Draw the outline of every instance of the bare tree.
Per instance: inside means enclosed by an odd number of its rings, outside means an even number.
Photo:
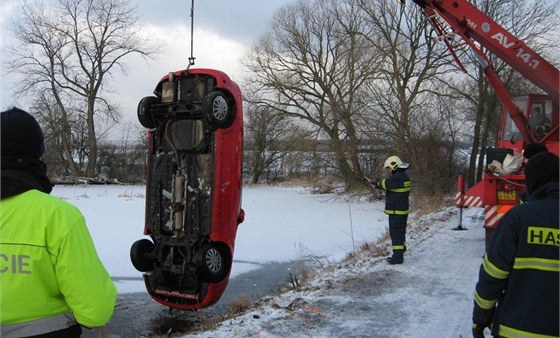
[[[358,150],[360,135],[359,115],[364,113],[363,88],[364,82],[375,76],[377,67],[382,61],[370,41],[375,39],[365,22],[355,0],[300,1],[285,7],[276,13],[270,26],[272,30],[264,35],[253,48],[248,58],[247,67],[254,73],[250,83],[256,87],[260,95],[252,103],[264,107],[268,107],[285,115],[300,119],[314,127],[317,134],[327,138],[336,157],[337,169],[346,184],[347,189],[358,183],[362,174],[358,156]]]
[[[98,148],[98,132],[96,128],[96,120],[100,115],[116,120],[118,116],[117,107],[104,97],[110,75],[116,70],[126,71],[125,59],[132,54],[150,56],[156,49],[138,37],[137,13],[131,8],[126,0],[56,0],[53,6],[48,6],[46,2],[25,3],[20,8],[21,18],[11,26],[18,44],[10,49],[10,58],[7,63],[8,69],[21,75],[22,80],[17,92],[27,95],[38,93],[44,97],[51,96],[52,100],[43,100],[43,105],[48,104],[59,120],[60,128],[64,131],[59,133],[64,159],[74,176],[81,172],[88,178],[96,175]],[[75,132],[72,120],[85,120],[87,146],[78,154],[88,154],[84,169],[76,162],[75,150],[71,149],[71,135]]]
[[[270,31],[254,46],[248,58],[247,66],[254,74],[250,81],[259,95],[251,99],[251,103],[303,120],[310,124],[319,138],[328,138],[339,175],[344,178],[347,188],[351,188],[363,174],[359,160],[360,147],[367,146],[371,154],[380,151],[395,153],[403,156],[413,163],[416,171],[423,173],[427,186],[441,178],[441,173],[433,170],[435,163],[440,168],[446,168],[445,177],[451,179],[456,172],[456,147],[467,117],[472,116],[475,130],[476,148],[485,147],[496,129],[498,105],[482,75],[475,72],[471,79],[481,79],[465,86],[463,75],[459,73],[443,44],[439,44],[421,11],[415,7],[401,7],[398,3],[381,0],[367,1],[363,0],[325,1],[300,1],[282,8],[274,16]],[[489,2],[500,8],[512,8],[505,11],[505,16],[518,28],[535,20],[513,19],[512,13],[519,13],[518,2]],[[519,76],[504,71],[506,84],[518,84]],[[532,4],[548,4],[537,11],[531,8],[532,15],[538,15],[542,8],[552,11],[550,1],[536,0]]]
[[[251,175],[251,180],[253,184],[258,183],[267,172],[274,171],[275,167],[280,169],[282,160],[285,159],[289,152],[299,150],[303,150],[301,146],[310,134],[303,127],[299,126],[292,121],[287,116],[274,111],[269,107],[260,107],[253,105],[248,105],[246,112],[246,122],[245,126],[246,134],[246,145],[245,147],[248,151]]]
[[[71,107],[61,110],[49,90],[43,90],[36,95],[32,105],[31,109],[39,122],[43,127],[47,149],[44,160],[48,165],[51,177],[65,176],[71,174],[77,177],[80,173],[79,168],[75,160],[77,157],[76,153],[78,149],[73,142],[74,134],[76,136],[74,123],[68,115],[67,111],[72,111]]]
[[[376,49],[383,53],[384,64],[379,70],[379,78],[367,83],[370,103],[372,134],[383,135],[386,141],[382,143],[390,152],[406,157],[413,162],[417,156],[418,146],[413,141],[421,137],[422,133],[433,132],[431,126],[438,119],[436,103],[432,95],[446,95],[441,90],[441,83],[452,71],[444,57],[446,51],[436,45],[436,42],[429,37],[429,29],[420,11],[415,8],[404,7],[395,2],[362,0],[361,5],[373,30],[384,39],[372,40]]]

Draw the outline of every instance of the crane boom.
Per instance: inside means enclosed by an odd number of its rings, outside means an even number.
[[[522,110],[518,107],[500,79],[495,72],[489,59],[474,42],[485,48],[508,64],[526,78],[549,95],[558,108],[559,97],[560,75],[559,70],[503,27],[467,1],[463,0],[411,0],[420,6],[438,32],[445,37],[445,28],[438,22],[436,18],[443,20],[457,35],[461,36],[464,42],[469,45],[480,61],[488,80],[523,136],[525,143],[534,143],[536,140],[531,132]],[[456,61],[460,64],[446,37],[445,42],[450,49]]]
[[[426,11],[435,13],[445,20],[456,32],[474,40],[515,69],[525,77],[552,97],[557,102],[559,98],[559,70],[503,27],[474,6],[465,0],[412,0]]]

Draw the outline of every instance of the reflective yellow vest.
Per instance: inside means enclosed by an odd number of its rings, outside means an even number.
[[[35,321],[42,324],[44,330],[46,319],[73,315],[79,324],[88,327],[96,327],[104,325],[112,315],[116,298],[116,290],[108,273],[99,259],[82,215],[78,209],[64,201],[36,190],[30,190],[21,194],[0,200],[0,322],[3,330],[20,323],[28,323],[31,327]]]

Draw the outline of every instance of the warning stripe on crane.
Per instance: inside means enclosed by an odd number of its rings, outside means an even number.
[[[484,228],[495,228],[500,220],[514,205],[487,205],[484,210],[485,218]]]
[[[479,196],[475,196],[465,195],[461,196],[461,192],[457,192],[456,196],[455,197],[455,202],[457,206],[462,207],[481,207],[483,206],[482,202],[482,198]]]

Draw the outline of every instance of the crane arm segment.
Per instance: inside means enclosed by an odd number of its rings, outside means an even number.
[[[437,22],[436,17],[444,21],[473,51],[477,57],[489,81],[520,131],[527,143],[535,142],[522,111],[515,104],[505,86],[495,72],[490,61],[475,43],[485,48],[505,62],[538,87],[550,95],[557,107],[559,101],[560,71],[530,48],[527,45],[466,0],[411,0],[420,6],[434,26],[440,26]],[[442,29],[436,27],[437,32]]]

